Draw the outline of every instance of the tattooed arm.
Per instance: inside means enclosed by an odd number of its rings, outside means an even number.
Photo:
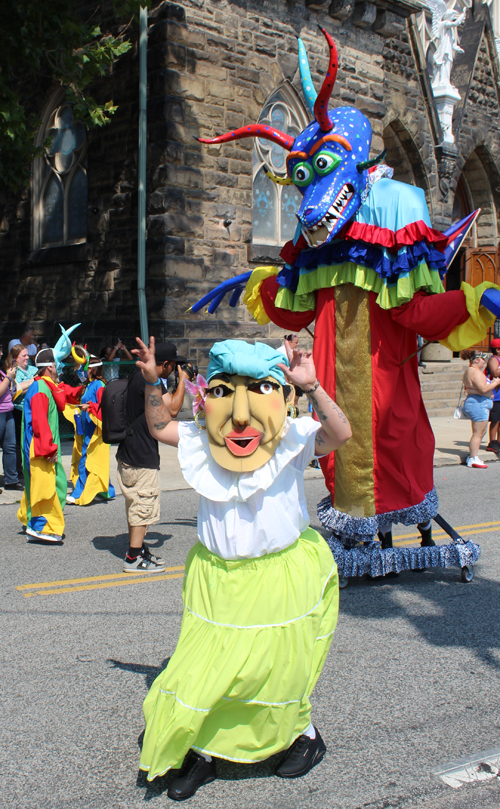
[[[316,378],[316,372],[311,351],[304,352],[293,348],[285,341],[290,368],[280,365],[289,381],[301,387],[305,392],[315,411],[322,426],[316,434],[315,451],[318,456],[325,455],[339,448],[353,435],[347,418],[343,412],[320,385]]]
[[[152,437],[161,442],[174,447],[178,447],[178,423],[172,420],[169,410],[162,396],[161,385],[154,384],[158,381],[155,358],[155,341],[151,336],[149,348],[138,338],[136,338],[140,348],[136,352],[139,358],[137,365],[140,369],[146,382],[145,391],[145,411],[148,427]]]
[[[315,447],[316,455],[325,455],[341,447],[346,441],[352,437],[352,432],[347,417],[316,380],[311,388],[303,389],[312,405],[322,425],[316,434]]]

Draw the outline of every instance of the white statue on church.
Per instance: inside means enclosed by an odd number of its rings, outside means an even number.
[[[456,53],[463,53],[463,49],[459,45],[458,27],[463,24],[466,16],[467,7],[460,13],[453,9],[449,10],[444,0],[425,0],[432,12],[432,34],[437,47],[433,57],[434,73],[432,84],[433,91],[440,91],[441,95],[445,89],[456,94],[457,90],[451,83],[451,70]]]

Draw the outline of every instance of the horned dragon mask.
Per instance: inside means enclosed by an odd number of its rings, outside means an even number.
[[[303,91],[310,110],[315,120],[294,139],[270,126],[259,124],[245,126],[212,139],[199,138],[202,143],[217,144],[248,137],[257,137],[270,140],[288,150],[286,179],[268,173],[275,182],[295,185],[304,198],[296,215],[303,235],[310,247],[318,247],[331,241],[354,215],[362,203],[361,195],[367,184],[368,169],[379,162],[382,156],[369,161],[372,129],[367,117],[353,107],[338,107],[328,112],[328,104],[334,87],[338,66],[338,55],[334,41],[327,31],[321,28],[329,47],[329,66],[320,92],[316,95],[313,86],[304,44],[299,38],[299,64]]]

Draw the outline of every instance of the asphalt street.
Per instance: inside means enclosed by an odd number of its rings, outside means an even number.
[[[304,778],[288,782],[273,777],[274,760],[250,767],[220,762],[218,780],[198,792],[187,805],[193,809],[268,809],[391,809],[499,809],[500,779],[482,768],[488,779],[453,789],[431,772],[438,766],[500,747],[500,519],[497,515],[500,463],[493,463],[485,471],[456,466],[434,470],[442,515],[481,544],[482,554],[471,584],[462,583],[459,569],[400,574],[396,579],[356,580],[341,592],[341,612],[332,647],[313,699],[313,718],[329,749],[323,762]],[[162,493],[162,518],[147,539],[170,568],[162,576],[123,577],[121,561],[127,546],[123,500],[67,509],[66,540],[63,548],[28,544],[20,529],[14,504],[0,507],[3,560],[1,570],[3,601],[1,616],[3,639],[1,705],[0,806],[20,809],[127,809],[173,805],[165,794],[170,775],[149,785],[137,769],[142,729],[142,703],[149,686],[173,653],[180,628],[182,571],[187,552],[196,539],[197,496],[189,489]],[[318,527],[315,505],[325,492],[322,480],[307,480],[306,487],[312,526]],[[413,530],[400,528],[398,533],[405,536]]]

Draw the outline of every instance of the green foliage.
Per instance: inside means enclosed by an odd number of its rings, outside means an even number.
[[[87,127],[102,126],[109,122],[117,108],[111,99],[100,105],[87,91],[92,82],[105,75],[114,62],[133,46],[123,35],[104,34],[91,20],[82,23],[74,13],[71,0],[9,0],[0,4],[0,182],[15,190],[28,184],[32,159],[43,152],[43,147],[35,147],[34,139],[41,120],[26,111],[23,99],[32,97],[33,86],[47,88],[47,92],[58,83],[66,89],[66,97],[73,105],[74,116],[85,123]],[[149,7],[151,0],[113,0],[116,20],[132,22],[141,5]]]

